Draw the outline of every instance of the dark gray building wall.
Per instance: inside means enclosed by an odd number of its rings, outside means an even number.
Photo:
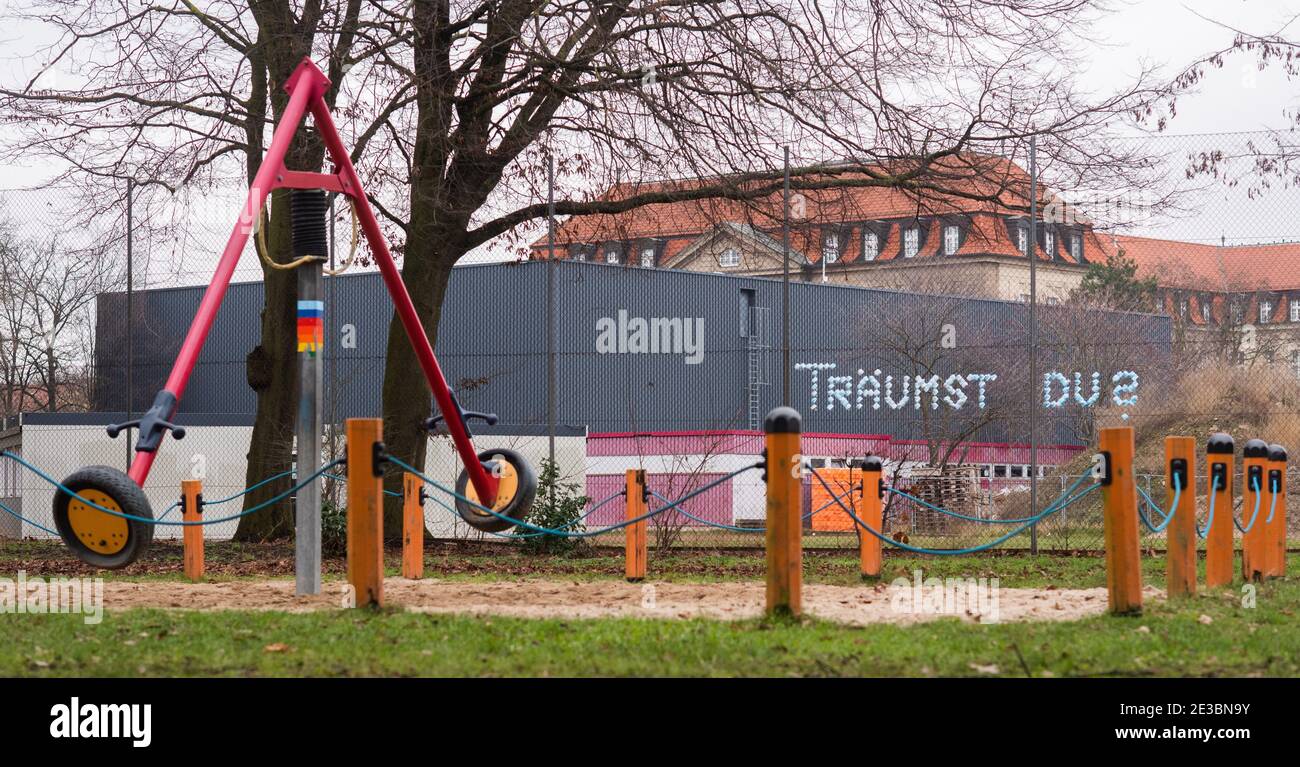
[[[557,414],[560,433],[750,428],[753,414],[777,405],[781,394],[781,282],[770,280],[577,262],[470,265],[455,269],[445,299],[436,346],[437,356],[463,407],[499,413],[502,433],[546,432],[546,269],[556,271]],[[1027,378],[1027,307],[1000,301],[947,298],[799,282],[791,286],[791,364],[791,404],[805,414],[807,431],[892,435],[901,439],[950,434],[983,441],[1026,441],[1028,409],[1039,408],[1043,442],[1072,443],[1071,407],[1043,410],[1041,387]],[[344,275],[327,281],[325,418],[378,415],[391,303],[377,273]],[[1103,402],[1111,395],[1111,375],[1120,370],[1136,371],[1145,385],[1169,357],[1170,325],[1165,317],[1040,307],[1040,372],[1058,369],[1068,378],[1079,371],[1086,387],[1093,371],[1101,373]],[[256,398],[245,382],[244,359],[257,342],[262,289],[260,282],[232,284],[179,409],[183,414],[250,414]],[[145,409],[165,379],[201,296],[203,286],[144,291],[136,297],[134,411]],[[600,353],[598,323],[616,321],[622,311],[630,318],[675,318],[703,323],[703,345],[697,365],[684,353]],[[968,383],[964,406],[934,409],[928,393],[922,407],[878,408],[863,381],[877,370],[894,377],[895,398],[904,375],[995,374],[984,410],[976,407],[977,389]],[[121,293],[101,295],[98,302],[97,409],[125,411],[125,299]],[[751,302],[767,320],[766,352],[750,350],[754,313],[743,311]],[[829,376],[848,376],[850,408],[827,396]],[[1104,351],[1079,347],[1078,328],[1092,326]],[[768,384],[751,387],[751,355],[766,369]],[[814,407],[811,364],[836,367],[818,370],[818,401]]]

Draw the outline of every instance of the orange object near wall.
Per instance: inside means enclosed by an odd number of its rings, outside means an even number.
[[[821,482],[814,481],[811,485],[811,507],[804,513],[816,511],[811,518],[811,526],[814,531],[840,532],[853,532],[856,528],[852,518],[832,500],[832,492],[839,497],[841,502],[856,514],[861,515],[861,491],[859,487],[862,479],[862,471],[858,469],[843,468],[819,469],[818,472],[831,488],[830,492]]]

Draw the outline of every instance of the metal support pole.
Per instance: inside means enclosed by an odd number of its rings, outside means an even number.
[[[782,397],[782,404],[788,407],[791,401],[790,392],[790,372],[791,366],[790,351],[790,229],[789,225],[790,203],[790,170],[789,149],[786,145],[784,152],[783,206],[782,225],[783,247],[783,304],[782,321],[783,325],[782,356],[782,376],[783,380]]]
[[[297,478],[310,477],[320,469],[322,424],[320,394],[323,378],[321,349],[323,304],[322,297],[322,266],[319,261],[297,268],[299,293],[298,314],[300,389],[296,432],[297,450]],[[306,485],[297,492],[295,503],[295,540],[296,588],[299,595],[321,593],[321,482],[317,480]],[[304,332],[315,333],[315,342],[303,338]]]
[[[1037,293],[1036,270],[1036,243],[1038,180],[1036,160],[1036,136],[1031,136],[1029,151],[1031,190],[1028,254],[1030,289],[1028,312],[1030,391],[1028,414],[1029,423],[1031,516],[1038,514],[1038,471],[1036,426],[1037,394],[1037,338],[1036,315]],[[1038,554],[1038,527],[1036,523],[1030,527],[1031,540],[1030,544],[1031,554]]]
[[[133,339],[134,335],[133,318],[133,201],[134,179],[128,177],[126,187],[126,314],[125,321],[126,331],[125,335],[126,355],[125,386],[126,393],[125,398],[126,421],[133,421]],[[125,430],[126,453],[126,466],[128,471],[134,454],[130,428]]]
[[[555,271],[557,262],[555,251],[554,157],[548,157],[548,256],[546,285],[547,291],[546,316],[547,378],[547,414],[548,458],[553,468],[555,466],[556,436],[556,367],[555,344]],[[554,487],[543,491],[553,493]],[[554,476],[559,477],[558,470]]]
[[[322,413],[320,395],[323,385],[323,296],[323,265],[327,241],[325,216],[329,208],[325,193],[317,190],[295,190],[292,197],[294,256],[319,256],[296,269],[298,294],[297,313],[297,347],[300,391],[296,428],[296,476],[300,481],[317,473],[321,465]],[[299,595],[319,594],[321,589],[321,483],[318,478],[299,489],[295,498],[295,556],[296,590]]]

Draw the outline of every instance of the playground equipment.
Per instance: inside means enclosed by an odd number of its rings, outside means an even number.
[[[136,560],[151,543],[155,519],[142,489],[167,431],[180,440],[186,431],[173,418],[242,252],[272,189],[311,190],[314,197],[293,197],[305,222],[318,209],[321,191],[344,195],[350,202],[437,404],[438,414],[425,421],[426,429],[444,424],[465,467],[456,483],[456,508],[469,525],[495,533],[509,528],[525,516],[536,489],[536,477],[524,457],[510,450],[475,451],[467,423],[474,417],[494,424],[495,415],[461,410],[442,372],[323,97],[331,83],[310,59],[303,59],[284,86],[290,98],[258,172],[251,185],[240,220],[235,225],[164,386],[142,418],[108,427],[110,438],[129,428],[139,429],[134,458],[127,474],[103,465],[80,469],[62,482],[54,501],[54,520],[61,538],[86,562],[103,568],[120,568]],[[308,112],[334,166],[331,174],[286,169],[284,155]],[[306,320],[317,309],[320,251],[318,230],[311,226],[295,241],[296,267],[311,266],[299,283],[309,305],[298,305]],[[319,321],[299,323],[300,352],[315,352],[321,341]],[[307,451],[316,438],[306,435],[313,427],[318,434],[319,412],[299,414],[299,430]],[[319,473],[299,470],[299,490],[307,490],[306,505],[313,505],[311,490]],[[315,527],[314,547],[319,548],[319,519],[309,517],[298,520],[307,528]],[[316,574],[305,585],[319,591],[319,554],[315,554]],[[309,549],[299,551],[299,567],[313,560]],[[299,529],[301,538],[313,546],[311,529]],[[307,375],[318,376],[320,367],[303,363]]]

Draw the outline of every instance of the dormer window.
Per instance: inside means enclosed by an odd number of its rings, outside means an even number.
[[[718,262],[721,267],[736,267],[740,265],[740,256],[738,250],[734,248],[727,248],[718,256]]]
[[[916,227],[912,227],[905,230],[903,234],[903,254],[905,258],[910,258],[914,257],[919,253],[920,237],[920,230]]]
[[[1261,300],[1259,304],[1259,324],[1265,324],[1269,322],[1271,318],[1273,309],[1273,303],[1269,300]]]
[[[1077,262],[1082,263],[1082,237],[1079,235],[1075,235],[1070,238],[1069,245],[1070,256]]]
[[[1029,234],[1027,226],[1022,225],[1017,227],[1016,231],[1017,241],[1017,248],[1021,255],[1027,255],[1029,248]]]
[[[864,230],[862,244],[863,259],[867,261],[877,260],[880,250],[880,240],[879,236],[876,232],[868,230]]]
[[[617,264],[621,262],[622,258],[621,249],[616,245],[606,245],[604,248],[604,261],[609,264]]]
[[[960,245],[960,228],[956,225],[948,225],[944,227],[944,251],[945,255],[951,256],[956,254]]]
[[[832,230],[824,233],[822,243],[822,257],[826,263],[834,263],[838,261],[840,256],[840,242],[838,232]]]
[[[1044,249],[1046,254],[1050,257],[1054,257],[1055,243],[1054,233],[1049,229],[1044,229]]]
[[[1202,320],[1207,324],[1212,322],[1212,306],[1210,300],[1207,299],[1202,301],[1201,306],[1201,310]],[[1293,316],[1295,313],[1293,310]]]
[[[655,246],[646,246],[641,249],[640,254],[640,266],[646,268],[651,268],[655,266]]]
[[[1295,323],[1300,322],[1300,300],[1293,298],[1290,299],[1289,306],[1289,316],[1290,322]]]

